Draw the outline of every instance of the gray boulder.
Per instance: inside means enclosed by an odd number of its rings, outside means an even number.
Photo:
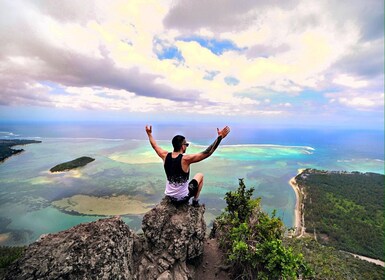
[[[132,279],[134,274],[133,250],[134,238],[135,233],[129,229],[127,225],[118,217],[114,217],[93,222],[79,225],[59,233],[42,236],[40,240],[28,246],[21,258],[8,269],[5,279]]]

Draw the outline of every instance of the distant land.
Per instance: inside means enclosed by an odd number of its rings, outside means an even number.
[[[95,160],[94,158],[84,156],[79,158],[78,158],[71,161],[65,162],[57,165],[50,169],[51,172],[56,172],[67,171],[75,168],[82,167]]]
[[[19,145],[23,145],[35,143],[41,143],[41,141],[31,140],[11,139],[0,139],[0,162],[2,162],[6,159],[12,156],[20,153],[24,151],[24,149],[12,149],[11,147]]]
[[[384,175],[373,173],[345,172],[325,171],[310,169],[305,169],[296,176],[293,181],[299,192],[298,196],[300,201],[301,231],[301,235],[313,236],[320,243],[328,246],[332,246],[340,250],[384,261],[385,252],[383,244],[385,240],[384,235]]]

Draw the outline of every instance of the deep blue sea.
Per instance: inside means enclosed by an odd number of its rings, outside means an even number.
[[[121,215],[129,227],[140,232],[142,215],[163,198],[165,179],[162,163],[150,146],[144,128],[145,124],[67,124],[0,124],[0,139],[37,139],[43,143],[23,146],[24,152],[0,163],[0,245],[19,245],[32,243],[42,234],[60,231],[80,223],[91,221],[111,215]],[[384,131],[317,129],[269,129],[237,124],[231,126],[231,132],[211,157],[206,160],[191,166],[191,175],[202,171],[205,175],[204,187],[201,194],[201,202],[206,204],[205,218],[210,228],[213,219],[225,208],[224,194],[237,188],[239,178],[244,178],[247,187],[253,187],[255,197],[262,197],[262,207],[270,213],[275,209],[289,229],[294,223],[295,194],[288,182],[302,168],[314,168],[328,170],[371,172],[384,174]],[[202,152],[216,137],[216,128],[208,124],[175,125],[153,124],[153,135],[164,149],[171,150],[171,138],[178,133],[184,135],[190,143],[187,153]],[[81,169],[51,174],[48,170],[55,165],[82,156],[91,156],[96,160]]]

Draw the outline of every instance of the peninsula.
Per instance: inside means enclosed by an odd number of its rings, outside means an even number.
[[[2,162],[6,159],[12,156],[20,153],[24,151],[24,149],[12,149],[11,147],[20,145],[24,145],[34,143],[41,143],[41,141],[31,140],[11,139],[0,139],[0,162]]]
[[[295,191],[297,199],[296,210],[296,235],[300,237],[305,235],[312,236],[323,245],[332,246],[341,250],[384,261],[384,234],[383,229],[384,225],[383,210],[384,190],[383,186],[384,178],[383,174],[336,171],[324,171],[312,169],[300,170],[298,175],[289,181]]]
[[[95,160],[95,159],[88,157],[85,156],[78,158],[71,161],[65,162],[57,165],[50,169],[51,172],[57,172],[66,171],[80,167],[82,167]]]

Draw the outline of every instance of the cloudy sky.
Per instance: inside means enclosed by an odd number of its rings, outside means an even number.
[[[103,1],[0,0],[0,120],[101,121],[156,121],[247,122],[262,126],[322,126],[383,128],[384,120],[384,0],[323,1],[309,0],[225,0],[121,1],[117,0]]]

